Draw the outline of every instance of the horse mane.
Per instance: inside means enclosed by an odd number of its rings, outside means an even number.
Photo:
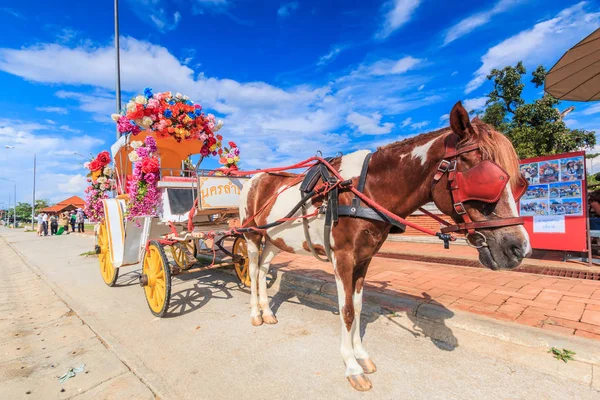
[[[448,126],[431,132],[424,133],[414,136],[382,146],[377,148],[377,150],[388,150],[394,149],[401,146],[412,146],[420,144],[420,142],[426,142],[450,130]]]
[[[509,139],[503,134],[496,131],[478,118],[474,118],[471,122],[473,126],[478,132],[477,139],[483,159],[488,159],[496,163],[500,166],[509,174],[511,184],[515,187],[521,175],[519,163],[519,159]],[[446,127],[434,131],[421,134],[377,148],[378,151],[389,151],[397,149],[399,147],[419,145],[443,134],[451,132],[451,127]],[[459,146],[474,144],[473,137],[469,137],[459,143]]]
[[[515,188],[521,175],[520,168],[519,159],[515,150],[510,141],[505,135],[494,130],[490,126],[476,117],[471,124],[479,131],[478,138],[478,142],[483,159],[488,159],[494,162],[503,168],[510,175],[510,182]]]

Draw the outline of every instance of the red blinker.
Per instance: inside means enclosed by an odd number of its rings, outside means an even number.
[[[457,173],[455,182],[459,196],[462,201],[474,200],[489,203],[496,203],[500,198],[504,189],[508,183],[510,177],[503,169],[493,162],[489,160],[484,160],[472,168],[464,172]]]

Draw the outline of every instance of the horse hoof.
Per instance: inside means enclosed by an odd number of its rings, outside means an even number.
[[[277,318],[273,315],[265,315],[263,314],[262,318],[264,323],[267,324],[277,324],[278,322]]]
[[[376,372],[377,371],[377,367],[376,366],[371,359],[357,359],[358,364],[361,366],[365,374],[371,374]]]
[[[368,378],[363,374],[359,374],[361,375],[352,375],[347,377],[348,380],[353,388],[358,391],[367,391],[371,389],[372,388],[372,384]]]
[[[253,326],[259,326],[263,324],[263,320],[260,315],[256,316],[251,317],[251,322]]]

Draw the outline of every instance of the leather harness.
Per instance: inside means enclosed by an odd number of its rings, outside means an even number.
[[[448,186],[453,202],[453,209],[462,218],[463,222],[452,225],[438,218],[434,218],[447,225],[438,234],[448,248],[449,233],[465,233],[469,244],[469,235],[478,234],[484,238],[483,243],[480,247],[487,246],[484,236],[475,229],[497,228],[524,224],[522,217],[501,218],[473,222],[462,202],[472,200],[494,203],[499,200],[510,178],[509,174],[492,161],[485,160],[465,172],[459,170],[460,154],[481,150],[478,144],[473,144],[457,149],[460,136],[451,133],[446,139],[444,156],[433,178],[432,188],[441,180],[444,175],[448,176]],[[331,260],[331,249],[330,240],[332,227],[341,216],[384,222],[398,228],[401,234],[407,227],[370,207],[361,207],[361,200],[356,194],[349,205],[339,205],[339,189],[337,185],[338,179],[332,175],[324,164],[320,163],[308,170],[300,188],[304,200],[308,200],[311,192],[319,180],[334,186],[327,194],[327,198],[319,209],[319,214],[325,214],[323,257],[317,252],[310,238],[308,219],[302,218],[307,246],[315,258],[326,263]],[[364,160],[356,188],[360,193],[364,192],[369,162],[373,153],[369,153]],[[518,185],[514,190],[514,200],[517,201],[527,189],[527,180],[520,179]],[[307,215],[306,201],[301,201],[302,214]],[[325,161],[330,162],[334,158],[326,158]],[[476,181],[469,185],[470,180]]]
[[[466,233],[467,236],[475,234],[477,229],[493,228],[517,225],[522,225],[524,221],[523,217],[500,218],[483,221],[473,222],[462,202],[469,200],[476,200],[493,203],[498,201],[510,177],[500,166],[488,160],[484,160],[470,170],[480,167],[487,180],[478,189],[480,193],[475,196],[467,191],[466,186],[468,179],[460,179],[462,174],[469,173],[459,171],[459,155],[481,149],[478,144],[468,145],[460,149],[456,149],[460,136],[451,133],[447,138],[445,144],[445,154],[433,179],[432,187],[436,185],[443,176],[447,174],[448,186],[453,202],[454,211],[462,218],[464,222],[441,228],[441,233]],[[514,197],[516,202],[527,189],[527,180],[520,179]],[[489,163],[489,166],[479,167],[484,163]]]
[[[327,200],[324,205],[320,207],[319,214],[325,214],[324,235],[324,248],[325,258],[320,255],[314,247],[310,237],[308,221],[305,217],[303,221],[304,232],[307,245],[314,257],[323,262],[329,262],[331,259],[331,249],[330,240],[332,227],[338,220],[340,216],[345,216],[384,222],[388,223],[396,227],[403,233],[406,228],[406,226],[369,207],[365,207],[361,206],[361,200],[356,194],[349,205],[339,205],[339,192],[338,187],[334,187],[328,194]],[[322,164],[317,164],[308,171],[300,187],[301,192],[305,194],[311,191],[320,179],[333,185],[337,182],[337,178],[331,175],[326,166]],[[373,153],[369,153],[364,159],[356,189],[363,194],[367,175],[369,162]],[[307,214],[306,203],[302,203],[302,210],[303,214]],[[326,158],[326,162],[330,162],[333,158]]]

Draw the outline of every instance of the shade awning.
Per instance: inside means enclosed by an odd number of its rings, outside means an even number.
[[[545,91],[557,99],[583,102],[600,100],[600,28],[599,28],[581,41],[564,54],[561,58],[551,69],[548,73],[545,79]]]

